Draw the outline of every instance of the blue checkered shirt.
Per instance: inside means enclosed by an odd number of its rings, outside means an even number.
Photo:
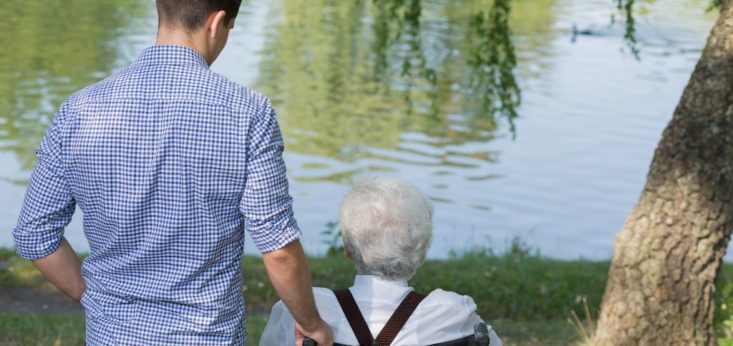
[[[154,46],[146,49],[134,64],[111,77],[71,96],[61,107],[37,150],[38,162],[31,179],[14,237],[19,255],[29,259],[43,258],[57,250],[77,204],[84,214],[83,228],[90,246],[90,256],[83,261],[82,274],[88,287],[82,298],[87,320],[87,344],[92,345],[140,345],[243,344],[246,338],[242,279],[240,270],[245,228],[261,252],[276,250],[301,237],[294,217],[282,156],[283,142],[272,106],[267,98],[211,72],[203,56],[191,49],[178,46]]]

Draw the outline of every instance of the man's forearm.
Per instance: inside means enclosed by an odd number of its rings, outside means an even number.
[[[279,296],[288,308],[296,321],[306,330],[313,330],[321,320],[315,306],[312,290],[310,273],[302,247],[298,240],[280,249],[262,255],[265,266],[271,281]]]
[[[82,295],[86,288],[86,285],[81,275],[81,263],[78,257],[68,242],[64,239],[60,247],[53,253],[41,259],[33,261],[36,266],[47,279],[62,292],[76,301],[80,300]]]

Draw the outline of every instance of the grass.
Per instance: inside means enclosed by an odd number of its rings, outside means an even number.
[[[0,345],[9,346],[44,345],[60,346],[65,345],[85,345],[85,322],[82,314],[56,314],[52,315],[44,314],[14,314],[0,313]],[[248,316],[248,326],[249,336],[248,345],[256,345],[266,322],[266,315]]]
[[[84,320],[81,314],[57,315],[22,315],[0,314],[0,344],[8,346],[35,345],[84,345]],[[504,320],[492,321],[493,327],[500,332],[505,345],[568,345],[573,343],[577,338],[572,327],[566,321],[541,321],[519,322]],[[253,316],[248,316],[249,345],[257,345],[262,330],[266,321],[266,316],[261,314]]]
[[[55,315],[44,315],[32,314],[21,315],[2,313],[0,316],[0,344],[9,346],[14,345],[22,346],[29,345],[84,345],[84,341],[85,337],[84,332],[85,328],[84,319],[81,314]]]
[[[437,288],[454,291],[473,297],[478,306],[479,314],[494,327],[507,345],[568,345],[580,341],[580,335],[572,324],[568,322],[572,311],[582,318],[586,315],[582,301],[586,299],[592,318],[597,315],[606,280],[609,262],[578,260],[568,261],[549,259],[520,252],[496,256],[484,253],[467,254],[448,260],[431,260],[426,262],[410,283],[418,292],[429,292]],[[54,315],[25,315],[3,311],[0,315],[0,345],[25,345],[29,344],[68,345],[83,344],[84,317],[78,314]],[[244,294],[247,303],[249,344],[256,345],[267,318],[270,308],[277,300],[277,296],[268,279],[261,258],[247,256],[242,263],[246,286]],[[47,285],[30,263],[20,259],[8,250],[0,250],[0,289],[26,289]],[[353,282],[354,268],[347,260],[337,257],[314,257],[309,260],[315,286],[338,288],[349,287]],[[733,266],[726,264],[722,270],[721,291],[718,322],[731,318],[721,308],[726,302],[733,307],[733,285],[728,284],[733,276]]]
[[[36,287],[41,286],[50,287],[51,285],[42,278],[31,262],[23,259],[16,255],[14,251],[0,248],[0,290],[3,290],[18,287]]]
[[[609,263],[580,260],[570,261],[553,260],[534,256],[512,255],[494,256],[478,254],[469,254],[456,259],[427,261],[409,283],[419,292],[429,292],[437,288],[454,291],[471,296],[477,302],[480,315],[486,319],[507,319],[515,321],[566,320],[571,310],[575,310],[579,316],[584,314],[580,298],[587,297],[589,306],[595,308],[599,306],[605,285]],[[263,265],[258,258],[246,257],[244,263],[244,274],[247,285],[245,291],[249,307],[254,307],[256,311],[266,310],[278,299],[267,278]],[[348,287],[352,284],[355,272],[351,263],[342,258],[318,257],[309,260],[315,286],[334,288]],[[592,315],[597,313],[596,309],[591,309]]]
[[[522,321],[522,322],[506,320],[496,320],[491,322],[492,326],[497,332],[501,338],[504,345],[511,346],[565,346],[574,344],[580,339],[574,328],[565,320]]]

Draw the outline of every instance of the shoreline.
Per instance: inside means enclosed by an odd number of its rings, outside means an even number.
[[[586,298],[592,312],[598,306],[605,287],[607,273],[610,261],[582,260],[562,260],[547,258],[525,251],[516,251],[500,255],[482,252],[465,254],[447,259],[428,259],[408,283],[419,292],[429,292],[438,288],[453,291],[473,297],[479,307],[480,314],[484,316],[523,320],[538,318],[566,318],[573,308],[582,313],[577,304],[582,297]],[[52,297],[58,292],[40,274],[29,260],[22,259],[11,249],[0,247],[0,311],[14,311],[1,308],[9,306],[3,299],[22,299],[31,290],[40,297],[46,297],[47,304],[61,303]],[[271,286],[260,257],[246,254],[243,259],[244,292],[249,308],[259,311],[266,310],[275,303],[275,292]],[[343,288],[351,286],[355,272],[352,263],[339,254],[335,256],[308,256],[314,286],[333,288]],[[38,299],[40,308],[22,307],[19,311],[36,312],[59,311],[52,306],[42,309],[43,299]],[[19,292],[17,298],[8,297],[13,290]],[[733,265],[728,265],[729,272],[733,271]]]
[[[418,292],[427,293],[438,288],[471,296],[478,306],[477,313],[495,328],[505,341],[505,345],[565,345],[580,340],[579,332],[568,322],[573,312],[584,321],[586,317],[585,307],[590,311],[590,320],[596,319],[605,287],[610,261],[576,260],[560,260],[541,257],[536,254],[518,251],[499,255],[483,253],[471,253],[444,260],[427,260],[408,283]],[[26,323],[36,330],[32,333],[0,328],[0,344],[23,344],[39,333],[63,333],[55,325],[84,325],[81,307],[56,291],[38,272],[30,261],[22,259],[11,249],[0,249],[0,324],[9,326]],[[252,340],[257,340],[257,334],[263,327],[271,307],[277,299],[260,258],[248,255],[242,261],[245,286],[244,291]],[[311,256],[309,261],[314,287],[343,288],[351,286],[355,272],[352,264],[343,257]],[[716,300],[716,326],[722,329],[723,322],[732,320],[733,316],[724,306],[733,304],[733,264],[725,263],[721,271]],[[79,334],[72,334],[69,338],[58,336],[64,340],[63,344],[73,344]]]

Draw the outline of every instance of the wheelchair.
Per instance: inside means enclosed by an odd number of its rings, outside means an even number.
[[[488,328],[485,323],[481,322],[474,326],[474,334],[450,341],[426,345],[429,346],[489,346],[491,341]],[[303,346],[317,346],[317,343],[313,340],[306,337],[303,342]],[[388,345],[380,345],[375,342],[371,345],[358,345],[361,346],[390,346]],[[354,345],[345,345],[336,343],[334,346],[356,346]]]

